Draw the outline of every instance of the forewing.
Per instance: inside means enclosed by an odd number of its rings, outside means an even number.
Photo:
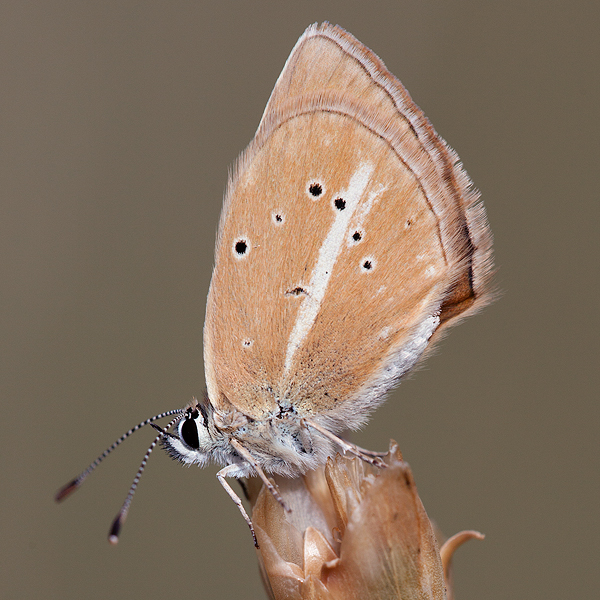
[[[228,188],[220,227],[205,326],[205,357],[208,394],[215,406],[231,404],[256,419],[289,406],[302,415],[359,415],[347,424],[356,425],[392,383],[414,364],[439,325],[473,307],[484,294],[489,266],[489,235],[482,210],[455,158],[401,86],[374,54],[343,30],[326,25],[309,28],[293,50],[273,92],[254,140],[240,159]]]

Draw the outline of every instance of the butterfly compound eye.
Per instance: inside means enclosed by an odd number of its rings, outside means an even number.
[[[181,425],[180,436],[184,443],[189,447],[193,449],[199,449],[199,442],[198,431],[197,426],[193,418],[186,418]]]

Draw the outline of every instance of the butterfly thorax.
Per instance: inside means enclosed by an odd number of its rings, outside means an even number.
[[[237,441],[252,457],[265,472],[294,477],[315,468],[333,454],[332,442],[307,427],[302,418],[292,410],[282,410],[263,419],[253,419],[231,406],[228,410],[216,410],[208,399],[189,406],[177,426],[177,433],[163,438],[163,447],[173,458],[187,465],[196,464],[202,467],[211,462],[221,465],[237,465],[237,477],[255,476],[255,469],[232,445],[233,440]]]

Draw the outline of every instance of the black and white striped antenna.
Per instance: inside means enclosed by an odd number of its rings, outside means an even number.
[[[161,438],[174,425],[183,417],[184,409],[175,409],[154,416],[136,425],[125,433],[103,452],[82,472],[58,491],[54,497],[57,502],[62,501],[80,487],[87,478],[111,452],[135,432],[157,420],[174,415],[178,415],[163,429],[159,428],[160,432],[147,450],[133,480],[126,498],[113,523],[109,533],[109,541],[113,544],[117,543],[120,530],[127,516],[131,502],[150,455]]]

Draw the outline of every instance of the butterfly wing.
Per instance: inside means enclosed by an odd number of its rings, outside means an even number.
[[[403,87],[372,52],[342,29],[325,24],[308,28],[292,52],[276,84],[253,142],[240,158],[229,183],[220,225],[205,325],[205,365],[209,398],[215,406],[226,408],[229,403],[252,418],[263,418],[284,409],[319,417],[333,429],[358,426],[391,386],[416,362],[439,327],[477,308],[485,300],[491,264],[491,238],[482,206],[455,154],[445,145]]]

